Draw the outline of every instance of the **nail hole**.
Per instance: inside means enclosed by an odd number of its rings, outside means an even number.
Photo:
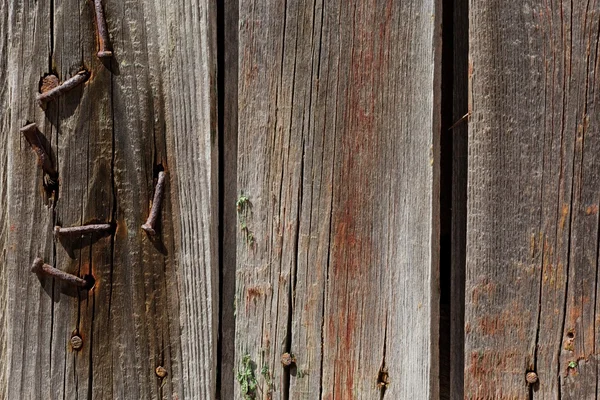
[[[568,332],[566,336],[567,336],[568,339],[573,339],[575,336],[574,332]]]
[[[85,275],[83,279],[86,281],[86,285],[84,287],[85,290],[90,290],[94,287],[95,283],[95,278],[90,274],[86,275]]]

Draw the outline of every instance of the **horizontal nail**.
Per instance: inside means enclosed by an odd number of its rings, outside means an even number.
[[[79,72],[75,75],[58,86],[37,95],[37,99],[40,106],[44,108],[47,103],[54,100],[65,93],[73,89],[88,80],[90,74],[84,70]]]
[[[89,282],[85,279],[79,277],[65,272],[44,263],[42,259],[38,257],[35,259],[31,268],[31,271],[37,274],[49,276],[72,285],[80,287],[90,287]]]
[[[87,225],[64,228],[60,226],[54,226],[54,234],[56,237],[63,236],[70,236],[85,235],[97,233],[104,233],[112,231],[112,224],[89,224]]]

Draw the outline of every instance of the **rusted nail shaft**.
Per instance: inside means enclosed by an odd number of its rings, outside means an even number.
[[[42,259],[38,257],[35,259],[31,268],[31,271],[35,273],[53,277],[54,278],[73,285],[81,287],[86,287],[89,283],[84,279],[80,278],[76,276],[62,271],[49,265],[44,263]]]
[[[102,4],[102,0],[94,0],[96,19],[98,36],[99,48],[97,55],[100,58],[105,58],[112,57],[112,52],[109,47],[109,37],[105,18]]]
[[[156,223],[160,212],[164,189],[165,177],[166,175],[164,171],[160,171],[158,175],[158,179],[154,194],[153,202],[151,210],[148,218],[145,224],[142,225],[142,229],[143,229],[150,235],[156,235]]]
[[[64,82],[60,85],[53,88],[45,92],[38,94],[37,97],[38,102],[43,109],[47,103],[54,100],[60,96],[85,82],[89,77],[89,73],[84,70],[79,72],[75,75]]]
[[[52,179],[56,179],[59,175],[52,165],[52,162],[43,145],[41,140],[39,131],[35,123],[31,123],[20,129],[20,131],[24,136],[33,150],[34,150],[38,158],[38,164],[46,174],[48,174]]]
[[[55,226],[54,231],[55,236],[69,236],[84,235],[96,233],[103,233],[112,230],[112,226],[109,224],[91,224],[87,225],[64,228],[60,226]]]

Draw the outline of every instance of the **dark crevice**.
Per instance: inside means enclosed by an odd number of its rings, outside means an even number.
[[[439,377],[440,399],[450,399],[450,393],[451,343],[451,323],[452,286],[452,195],[453,161],[453,140],[452,131],[447,130],[454,124],[453,106],[454,98],[454,0],[448,0],[444,3],[442,19],[442,41],[441,92],[440,171],[440,202],[439,206],[440,216],[440,250],[439,254],[440,288],[439,350]]]
[[[224,279],[224,251],[223,247],[224,235],[224,205],[225,201],[224,196],[224,176],[225,150],[224,146],[225,136],[224,132],[225,126],[224,116],[225,100],[225,82],[224,78],[225,72],[225,6],[224,1],[217,1],[217,104],[218,140],[218,222],[218,247],[219,311],[217,346],[216,389],[216,399],[221,399],[221,394],[224,385],[222,377],[223,359],[223,309],[224,301],[223,297]]]
[[[390,382],[388,371],[386,364],[387,337],[388,317],[386,312],[383,345],[383,350],[382,363],[379,371],[377,383],[380,393],[380,400],[383,400],[388,386]]]

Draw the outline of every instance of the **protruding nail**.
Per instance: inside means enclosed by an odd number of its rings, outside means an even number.
[[[85,82],[89,77],[89,73],[84,70],[79,72],[75,75],[64,82],[60,85],[53,88],[45,92],[41,93],[37,95],[37,99],[39,104],[44,109],[47,103],[54,100],[58,97],[78,86]]]
[[[526,375],[526,379],[527,383],[531,385],[537,383],[538,379],[538,375],[534,372],[528,372]]]
[[[156,223],[160,212],[164,188],[165,179],[166,175],[164,171],[160,171],[158,175],[158,180],[155,189],[152,207],[148,218],[145,224],[142,225],[142,229],[144,229],[148,234],[153,236],[156,235]]]
[[[110,49],[109,42],[110,42],[105,18],[102,4],[102,0],[94,0],[96,18],[99,48],[97,55],[100,59],[112,57],[112,52]]]
[[[78,335],[73,335],[70,340],[71,347],[75,350],[79,350],[82,348],[83,344],[82,338]]]
[[[160,378],[162,379],[166,377],[168,374],[167,370],[163,367],[162,366],[158,366],[155,370],[156,375]]]
[[[38,164],[42,169],[52,180],[56,180],[58,176],[57,172],[52,165],[52,162],[50,157],[43,146],[39,131],[35,123],[31,123],[20,129],[20,131],[26,139],[31,147],[35,152],[38,158]]]
[[[288,367],[293,363],[296,361],[294,356],[289,353],[283,353],[281,357],[281,363],[282,363],[284,367]]]
[[[73,285],[85,288],[89,288],[91,286],[88,280],[79,277],[65,272],[44,263],[42,259],[38,257],[34,261],[30,271],[34,272],[34,273],[53,277],[54,278]]]
[[[55,237],[66,236],[81,236],[90,234],[99,233],[104,233],[109,232],[113,229],[111,224],[91,224],[87,225],[64,228],[60,226],[54,226],[54,233]]]

